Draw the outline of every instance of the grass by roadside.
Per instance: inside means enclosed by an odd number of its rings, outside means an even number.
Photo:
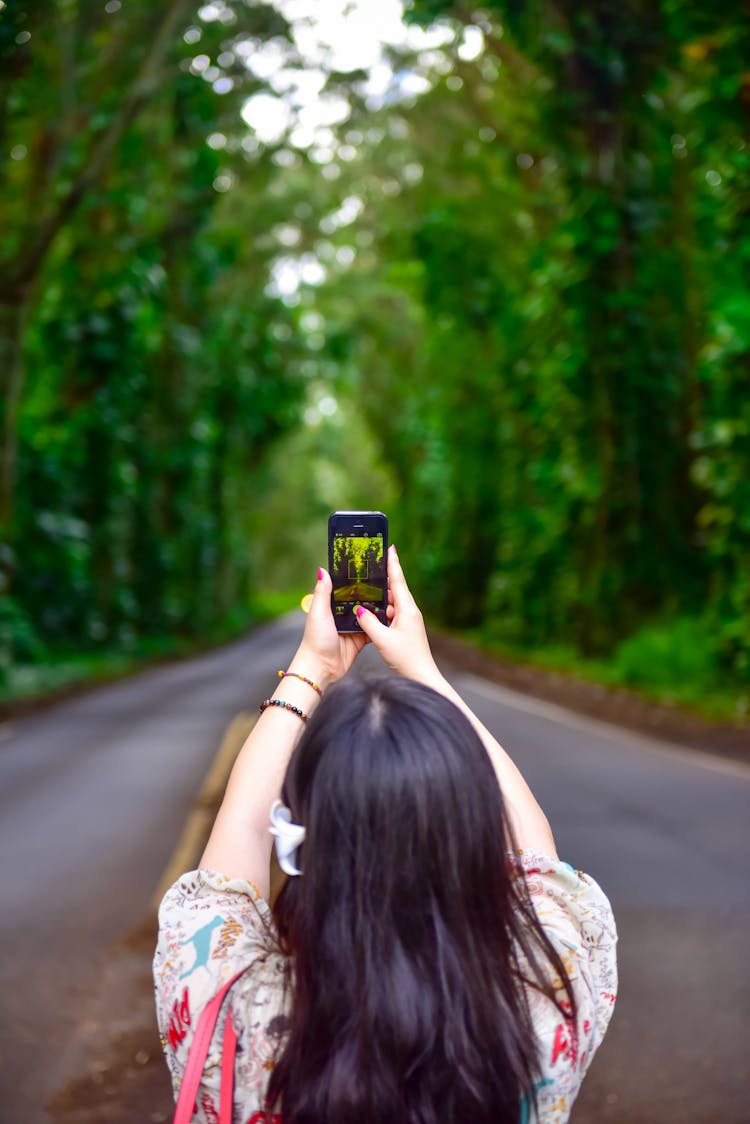
[[[712,662],[705,640],[690,622],[679,622],[672,631],[656,628],[645,630],[619,646],[609,659],[585,658],[572,647],[560,645],[531,648],[514,646],[481,629],[456,632],[456,637],[508,662],[555,673],[609,688],[622,689],[649,702],[677,708],[706,721],[744,724],[750,720],[750,683],[722,683],[720,672]]]
[[[144,638],[127,650],[86,652],[61,651],[49,652],[43,662],[9,665],[0,681],[0,715],[22,710],[42,702],[56,700],[82,689],[106,684],[163,663],[187,658],[230,642],[254,628],[298,606],[304,591],[258,595],[242,614],[234,614],[208,636],[197,637],[171,636]]]

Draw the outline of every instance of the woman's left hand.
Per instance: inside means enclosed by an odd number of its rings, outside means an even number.
[[[345,675],[362,649],[370,641],[363,633],[341,634],[337,631],[330,603],[332,584],[330,576],[324,568],[320,569],[302,640],[290,667],[316,679],[322,690]]]

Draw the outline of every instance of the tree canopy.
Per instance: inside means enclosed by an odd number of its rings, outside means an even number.
[[[246,619],[250,595],[262,585],[307,583],[312,543],[323,553],[325,513],[338,507],[385,508],[412,581],[432,618],[526,650],[565,645],[585,655],[624,660],[641,682],[668,665],[707,687],[750,681],[750,344],[748,150],[750,23],[744,5],[657,0],[531,0],[472,4],[413,0],[406,15],[418,31],[384,48],[388,77],[379,91],[368,72],[305,59],[300,32],[281,4],[51,0],[0,9],[0,197],[1,554],[5,667],[68,647],[118,648],[164,632],[206,635],[221,621]],[[308,135],[293,113],[272,140],[258,127],[247,100],[270,115],[302,74],[313,75],[330,119]]]

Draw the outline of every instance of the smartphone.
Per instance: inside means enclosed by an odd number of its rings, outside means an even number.
[[[388,519],[381,511],[337,511],[329,516],[328,527],[329,569],[333,584],[331,606],[337,630],[343,633],[362,632],[355,615],[355,609],[359,604],[374,612],[382,623],[387,624],[388,586],[387,563],[388,539]]]

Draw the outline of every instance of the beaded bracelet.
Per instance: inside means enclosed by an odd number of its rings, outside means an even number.
[[[322,699],[324,693],[318,684],[306,677],[296,672],[279,670],[277,674],[280,679],[287,677],[294,677],[310,686]]]
[[[303,722],[307,722],[308,716],[301,709],[286,701],[274,698],[269,698],[264,701],[259,708],[261,714],[269,707],[277,707],[285,709],[297,715]]]

